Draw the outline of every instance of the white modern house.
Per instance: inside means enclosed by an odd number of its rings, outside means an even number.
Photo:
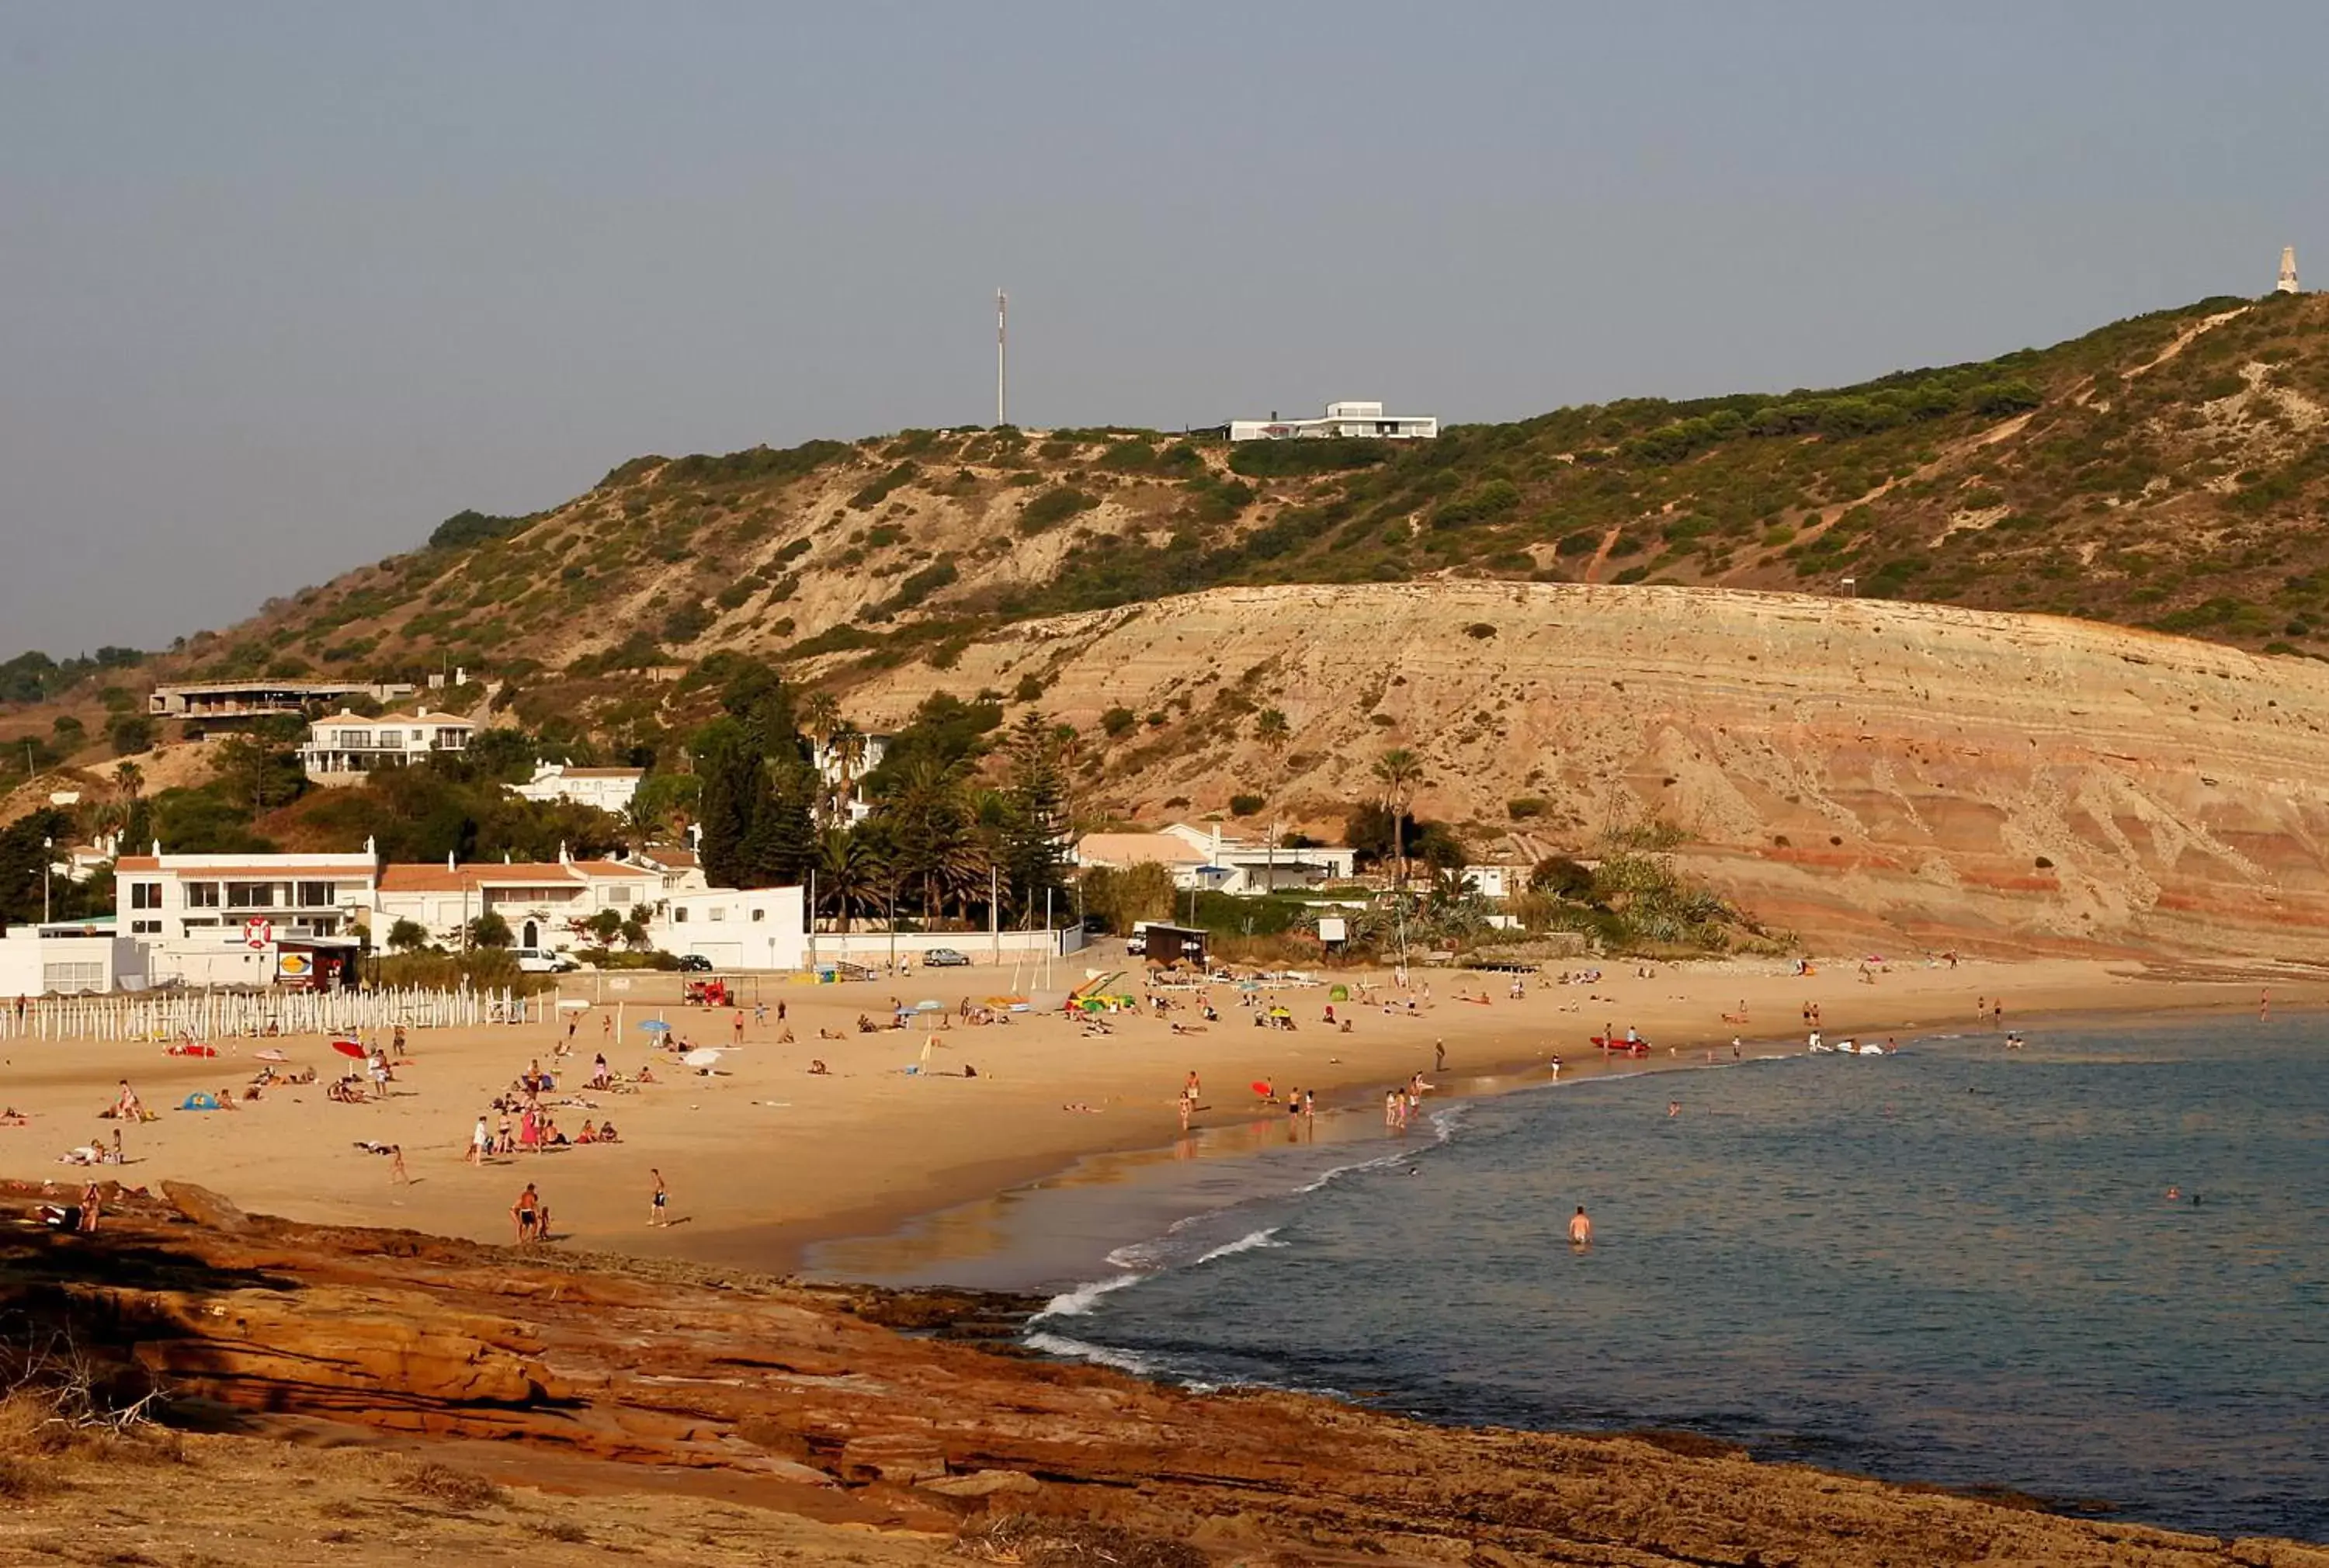
[[[847,822],[853,826],[871,815],[871,804],[863,797],[863,779],[882,764],[892,737],[888,735],[850,731],[825,742],[812,744],[812,765],[827,790],[836,790],[846,779],[849,793],[844,808]]]
[[[507,787],[521,798],[544,803],[558,801],[594,807],[618,815],[631,805],[645,775],[644,769],[577,766],[554,763],[540,764],[532,780]]]
[[[118,934],[145,946],[147,979],[201,984],[315,983],[338,973],[356,951],[373,901],[376,881],[375,854],[369,844],[361,853],[264,855],[153,853],[118,858],[115,863]]]
[[[711,889],[673,895],[664,901],[663,911],[648,928],[656,947],[674,954],[701,956],[721,970],[797,970],[804,966],[806,954],[804,889],[797,886],[743,890]]]
[[[464,751],[476,727],[466,718],[425,709],[412,713],[391,713],[370,718],[347,710],[313,723],[300,756],[309,780],[321,784],[358,783],[372,770],[385,766],[402,766],[438,753]]]
[[[428,930],[431,942],[457,945],[467,923],[488,912],[499,915],[509,926],[514,946],[562,950],[588,944],[572,925],[609,909],[624,919],[650,917],[662,893],[661,874],[644,866],[611,860],[578,860],[561,851],[559,861],[535,863],[490,862],[389,865],[379,871],[372,926],[376,942],[383,944],[397,920],[410,920]]]
[[[650,845],[636,851],[635,862],[659,874],[665,895],[707,891],[709,887],[708,878],[702,869],[699,853],[692,847]]]
[[[1231,420],[1227,437],[1231,441],[1311,438],[1376,438],[1398,440],[1433,439],[1440,431],[1437,417],[1387,415],[1382,402],[1347,400],[1328,403],[1324,418],[1306,419],[1281,419],[1274,413],[1267,419]]]
[[[1349,880],[1355,875],[1355,851],[1350,849],[1321,847],[1297,849],[1272,846],[1267,840],[1251,840],[1229,836],[1217,822],[1200,827],[1180,822],[1166,827],[1159,836],[1174,838],[1202,854],[1218,880],[1209,885],[1235,895],[1248,895],[1283,890],[1306,890],[1332,881]]]

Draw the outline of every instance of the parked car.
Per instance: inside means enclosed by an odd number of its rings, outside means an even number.
[[[513,951],[521,972],[531,973],[561,973],[573,972],[580,967],[579,961],[565,953],[537,948],[521,948]]]
[[[971,962],[966,955],[954,949],[941,947],[929,950],[923,956],[922,962],[926,967],[948,967],[967,966]]]
[[[1136,931],[1126,939],[1126,952],[1132,956],[1145,956],[1146,950],[1146,939],[1144,932]]]
[[[676,967],[682,972],[710,972],[714,967],[711,960],[703,954],[691,953],[678,956]]]

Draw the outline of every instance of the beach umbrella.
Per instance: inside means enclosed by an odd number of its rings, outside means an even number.
[[[1350,992],[1347,984],[1336,983],[1330,987],[1329,1000],[1334,1001],[1347,1002],[1350,999]]]
[[[1268,1016],[1274,1018],[1291,1018],[1292,1014],[1289,1009],[1278,1005],[1268,1009]]]
[[[332,1048],[339,1054],[355,1059],[365,1059],[369,1054],[359,1042],[348,1039],[336,1039],[332,1042]]]
[[[716,1065],[722,1054],[719,1049],[709,1047],[699,1047],[681,1055],[680,1061],[690,1067],[708,1068]]]
[[[915,1004],[915,1011],[922,1013],[941,1013],[947,1010],[946,1004],[934,999],[926,999]]]
[[[670,1029],[668,1023],[659,1019],[650,1019],[642,1022],[638,1027],[643,1032],[656,1033],[668,1033]]]

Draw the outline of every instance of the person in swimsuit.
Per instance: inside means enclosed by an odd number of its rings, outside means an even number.
[[[658,1169],[651,1169],[652,1188],[650,1225],[662,1226],[668,1225],[667,1207],[668,1188]]]
[[[511,1209],[516,1242],[522,1244],[535,1239],[540,1232],[542,1205],[534,1183],[528,1182]]]
[[[1593,1225],[1584,1206],[1580,1204],[1577,1207],[1575,1214],[1568,1226],[1568,1239],[1573,1247],[1580,1249],[1591,1246],[1593,1236]]]

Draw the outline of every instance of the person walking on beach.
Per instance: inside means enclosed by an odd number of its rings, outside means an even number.
[[[1435,1072],[1444,1073],[1446,1066],[1446,1051],[1443,1038],[1435,1038]]]
[[[742,1046],[745,1029],[745,1015],[740,1007],[734,1011],[732,1022],[733,1042],[738,1047]]]
[[[392,1182],[401,1185],[410,1185],[411,1181],[400,1144],[391,1146],[391,1171]]]
[[[667,1206],[668,1195],[667,1186],[658,1169],[651,1168],[650,1175],[652,1182],[650,1225],[657,1227],[668,1225]]]
[[[528,1182],[511,1208],[515,1241],[522,1244],[536,1239],[540,1234],[542,1205],[534,1182]]]
[[[480,1113],[476,1119],[466,1162],[481,1168],[492,1146],[492,1136],[486,1114]]]
[[[1583,1249],[1590,1246],[1593,1239],[1593,1225],[1582,1203],[1577,1208],[1568,1228],[1568,1238],[1573,1248]]]

